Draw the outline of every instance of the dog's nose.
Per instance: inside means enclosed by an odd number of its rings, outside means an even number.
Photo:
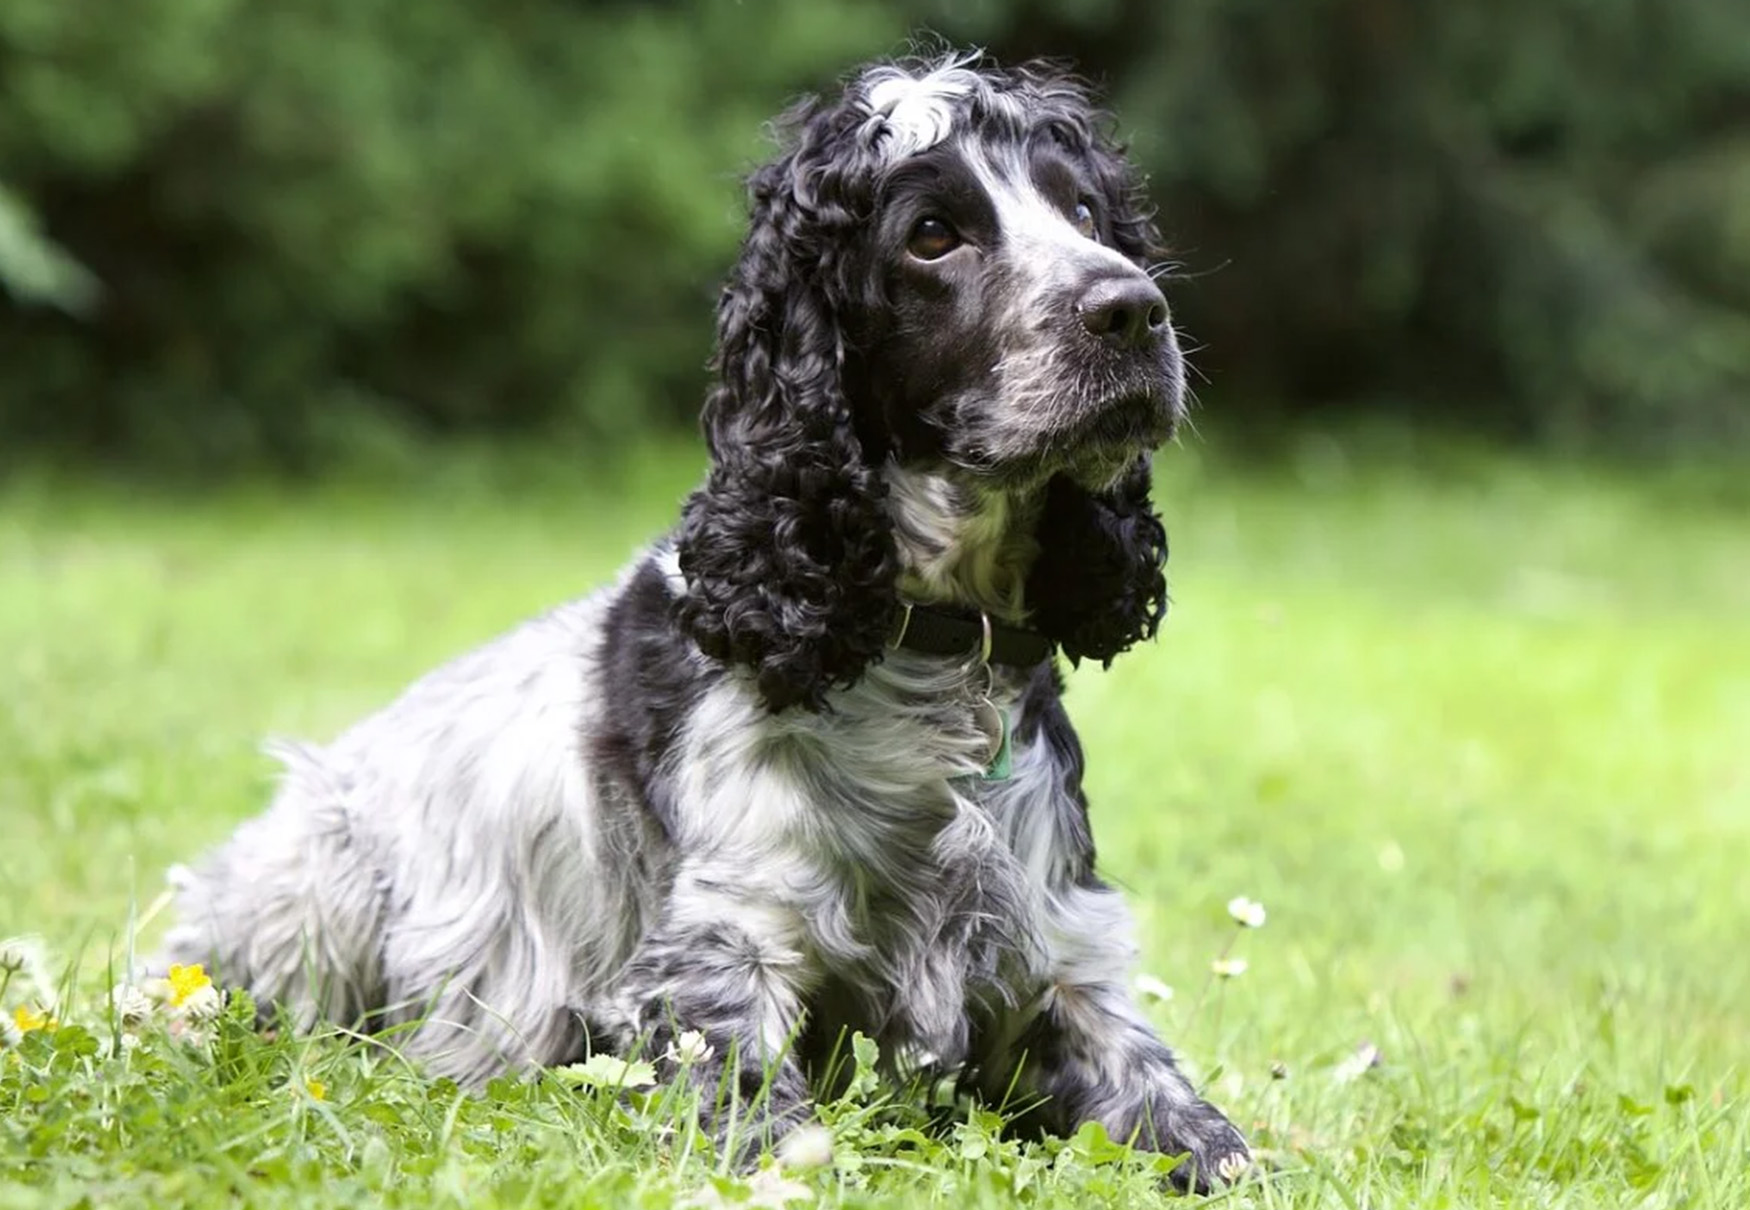
[[[1164,296],[1151,280],[1139,275],[1102,278],[1089,287],[1077,304],[1076,311],[1088,332],[1117,347],[1127,349],[1141,348],[1160,337],[1167,325],[1168,311]]]

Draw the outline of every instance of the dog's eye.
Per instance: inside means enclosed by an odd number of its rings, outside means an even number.
[[[1072,219],[1076,230],[1086,238],[1095,239],[1099,236],[1092,208],[1084,201],[1079,201],[1074,208]]]
[[[936,260],[960,246],[960,237],[950,224],[935,216],[928,216],[919,220],[914,227],[908,240],[907,249],[910,254],[922,260]]]

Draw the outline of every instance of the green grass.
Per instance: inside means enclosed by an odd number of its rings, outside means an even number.
[[[1319,444],[1267,477],[1179,450],[1165,457],[1158,499],[1174,533],[1174,611],[1160,641],[1106,673],[1078,672],[1069,699],[1091,753],[1090,788],[1106,872],[1128,889],[1140,921],[1145,970],[1179,989],[1150,1010],[1274,1165],[1226,1201],[1262,1207],[1750,1206],[1750,1126],[1742,1105],[1750,1044],[1750,529],[1742,506],[1639,477],[1451,452],[1358,464]],[[714,1171],[686,1129],[684,1095],[658,1087],[630,1097],[549,1079],[502,1083],[480,1098],[418,1078],[382,1044],[262,1037],[226,1023],[208,1055],[158,1035],[108,1058],[103,992],[125,953],[130,906],[154,899],[165,867],[215,840],[265,800],[269,770],[254,749],[265,732],[326,737],[441,659],[607,577],[633,548],[668,523],[696,468],[690,456],[647,455],[605,472],[454,458],[400,481],[180,495],[38,477],[0,494],[0,933],[42,935],[70,989],[59,1032],[34,1031],[0,1068],[0,1207],[193,1204],[480,1206],[738,1204],[748,1187]],[[795,1176],[823,1204],[1131,1206],[1158,1195],[1155,1174],[1095,1139],[1022,1147],[985,1115],[930,1125],[916,1106],[867,1093],[822,1109],[837,1141],[832,1165]],[[1269,906],[1267,927],[1236,938],[1249,973],[1206,990],[1209,960],[1237,937],[1222,905],[1242,892]],[[1369,1042],[1382,1062],[1361,1074],[1349,1058]],[[22,974],[0,996],[10,1009],[30,994]]]

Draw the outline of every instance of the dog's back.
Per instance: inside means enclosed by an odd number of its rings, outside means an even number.
[[[387,1026],[423,1020],[406,1041],[443,1073],[474,1080],[519,1061],[556,1062],[577,1048],[576,1024],[567,1007],[581,982],[621,965],[634,938],[583,926],[586,920],[621,919],[636,913],[633,890],[597,852],[596,795],[578,751],[598,703],[590,700],[606,592],[550,612],[420,679],[388,707],[360,722],[327,747],[278,743],[268,749],[286,766],[274,802],[198,866],[173,871],[181,919],[166,940],[164,962],[210,962],[226,981],[250,990],[264,1014],[279,1004],[301,1028],[320,1020]]]

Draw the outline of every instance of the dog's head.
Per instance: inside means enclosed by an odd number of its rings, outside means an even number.
[[[999,74],[952,66],[917,77],[893,67],[867,73],[853,92],[870,112],[861,130],[880,161],[868,190],[868,226],[858,242],[865,280],[882,293],[854,300],[842,317],[850,341],[848,386],[869,447],[883,447],[904,462],[938,458],[1013,485],[1039,483],[1061,471],[1093,487],[1107,487],[1123,468],[1168,436],[1181,408],[1183,370],[1163,295],[1145,270],[1155,242],[1123,161],[1105,140],[1083,91],[1061,77],[1030,70]]]
[[[1164,299],[1147,271],[1158,242],[1135,179],[1082,85],[1044,65],[1005,71],[956,61],[866,68],[830,104],[811,99],[787,116],[787,151],[751,177],[752,226],[719,306],[718,379],[703,413],[713,463],[706,484],[687,501],[678,547],[688,586],[679,617],[708,655],[752,669],[770,706],[819,705],[828,687],[853,681],[881,651],[894,622],[901,564],[886,487],[894,468],[935,474],[972,508],[998,497],[1022,534],[1027,619],[1072,656],[1107,660],[1153,631],[1164,609],[1165,536],[1148,503],[1148,453],[1170,435],[1183,409],[1183,365]]]

